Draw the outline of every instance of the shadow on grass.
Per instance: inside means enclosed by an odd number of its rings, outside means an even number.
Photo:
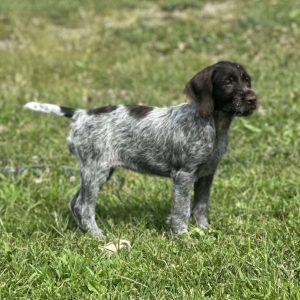
[[[106,227],[119,226],[142,227],[148,229],[154,229],[160,232],[168,230],[168,224],[166,223],[170,208],[168,201],[161,202],[153,201],[153,203],[145,202],[144,203],[133,201],[128,201],[125,203],[121,203],[118,205],[109,205],[104,207],[104,205],[98,206],[96,210],[98,222],[102,223]]]
[[[99,227],[106,231],[112,232],[117,228],[125,228],[140,227],[141,229],[153,229],[160,233],[165,232],[169,230],[169,225],[167,224],[167,220],[170,210],[170,201],[167,200],[163,202],[153,201],[153,203],[145,202],[132,201],[130,201],[115,203],[105,203],[97,201],[96,212],[96,220]],[[69,222],[68,229],[73,231],[78,227],[73,218],[69,210],[65,210],[64,215],[65,218],[69,218]]]

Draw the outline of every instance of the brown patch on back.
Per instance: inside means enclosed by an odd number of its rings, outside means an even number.
[[[153,110],[153,107],[141,105],[129,105],[125,106],[127,107],[130,117],[131,116],[137,119],[139,119],[143,118],[147,116],[149,112]]]
[[[104,113],[109,113],[113,111],[118,107],[114,105],[109,105],[111,106],[106,106],[93,109],[88,110],[87,113],[89,115],[96,115]]]

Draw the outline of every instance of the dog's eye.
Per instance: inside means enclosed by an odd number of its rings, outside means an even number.
[[[235,80],[233,76],[228,77],[225,81],[225,85],[229,85],[233,84]]]
[[[245,75],[244,79],[248,86],[252,85],[251,84],[250,78],[246,76]]]

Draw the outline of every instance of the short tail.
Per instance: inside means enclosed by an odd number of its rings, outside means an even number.
[[[72,118],[78,109],[61,106],[53,104],[44,103],[34,102],[29,102],[24,105],[25,110],[26,109],[28,109],[34,111],[45,113],[54,114],[60,116],[64,116],[68,118]]]

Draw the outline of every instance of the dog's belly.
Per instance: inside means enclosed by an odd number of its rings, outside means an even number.
[[[157,151],[155,156],[153,150],[151,155],[146,153],[132,153],[128,155],[123,156],[122,161],[123,162],[122,167],[136,172],[149,174],[166,177],[170,177],[171,172],[172,168],[172,164],[169,157],[166,155],[165,157],[163,153],[157,153]]]
[[[141,151],[121,152],[119,158],[122,163],[118,165],[130,170],[138,172],[166,177],[171,177],[173,173],[179,170],[183,170],[191,173],[195,173],[201,163],[205,168],[201,172],[207,172],[206,169],[211,169],[208,160],[211,160],[211,153],[212,149],[210,145],[202,145],[199,147],[186,147],[177,148],[175,152],[172,148],[168,151],[156,148],[156,149],[145,150]]]
[[[144,163],[141,167],[141,165],[134,165],[136,166],[130,165],[131,166],[124,165],[123,167],[126,169],[140,173],[152,175],[164,177],[171,177],[171,172],[169,169],[165,168],[158,168],[155,166],[147,165],[146,167]]]

